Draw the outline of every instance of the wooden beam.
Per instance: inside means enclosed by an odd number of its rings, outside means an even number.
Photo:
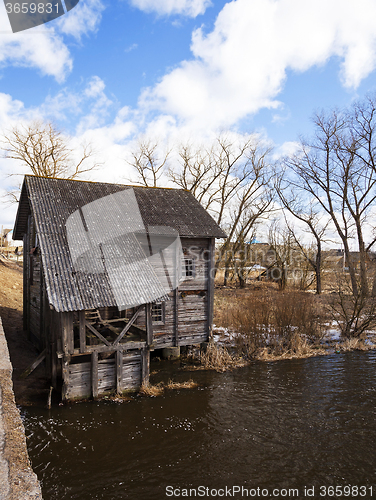
[[[141,309],[141,307],[140,305],[128,322],[112,345],[115,346],[118,344],[123,337],[128,331],[137,318],[140,313]]]
[[[85,317],[85,312],[86,311],[83,310],[79,311],[79,330],[80,348],[80,353],[84,353],[86,350],[86,338]]]
[[[45,358],[46,356],[46,349],[44,349],[35,360],[20,376],[21,380],[25,378],[33,372]]]
[[[137,341],[130,341],[125,343],[117,345],[116,349],[120,349],[124,351],[142,349],[147,346],[145,341],[135,342]],[[95,346],[90,346],[86,346],[86,351],[82,355],[90,354],[94,351],[101,352],[106,352],[106,353],[114,351],[114,346],[99,345]],[[76,356],[81,355],[80,350],[75,348],[74,355]]]
[[[122,350],[117,350],[115,355],[116,371],[116,390],[118,394],[121,394],[123,389],[123,359],[123,354]]]
[[[104,343],[105,345],[109,346],[113,345],[102,336],[96,329],[85,320],[85,326]]]
[[[92,396],[95,400],[98,396],[98,351],[93,351],[91,357],[91,380],[92,392]]]

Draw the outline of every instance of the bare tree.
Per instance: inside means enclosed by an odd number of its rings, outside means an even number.
[[[343,244],[354,296],[361,295],[367,296],[369,292],[366,261],[368,252],[375,242],[375,237],[366,246],[365,239],[365,227],[369,219],[370,211],[376,200],[376,171],[374,163],[373,129],[368,131],[367,137],[360,137],[357,128],[364,126],[364,118],[374,113],[366,105],[357,105],[363,112],[362,116],[353,109],[342,113],[334,111],[328,114],[322,113],[315,116],[316,135],[312,141],[302,141],[299,152],[293,157],[285,160],[285,163],[295,175],[290,181],[293,188],[303,189],[331,219]],[[351,257],[350,240],[355,235],[358,245],[360,267],[359,274],[359,284],[357,279],[356,264]]]
[[[244,138],[238,144],[226,136],[220,136],[209,148],[201,147],[194,148],[189,145],[181,146],[179,152],[182,167],[178,170],[174,169],[169,170],[170,179],[179,187],[190,190],[200,202],[211,214],[218,224],[222,226],[228,236],[218,254],[216,266],[217,269],[221,261],[225,266],[224,283],[227,284],[228,270],[236,254],[244,245],[258,222],[272,208],[272,193],[267,187],[270,177],[268,157],[271,151],[269,147],[262,144],[253,134]],[[238,275],[241,284],[245,284],[242,275]]]
[[[281,228],[279,221],[274,221],[269,229],[269,236],[268,236],[270,248],[268,253],[269,260],[268,273],[270,278],[278,284],[280,290],[285,290],[287,283],[289,272],[293,267],[294,240],[291,232],[286,228]]]
[[[141,185],[148,187],[157,187],[160,180],[166,168],[168,159],[171,152],[171,150],[165,150],[160,159],[159,143],[155,140],[153,141],[149,139],[140,139],[136,147],[131,153],[132,160],[126,162],[132,166],[136,173],[136,182]]]
[[[285,222],[295,242],[315,274],[316,288],[316,293],[321,295],[322,289],[321,271],[322,269],[322,245],[325,232],[329,222],[322,222],[322,213],[320,213],[320,206],[315,199],[309,199],[308,202],[304,201],[307,197],[307,193],[304,193],[304,189],[299,189],[298,183],[291,184],[288,176],[289,172],[282,168],[278,175],[275,175],[273,180],[274,188],[284,209],[306,225],[315,242],[315,252],[309,251],[307,247],[302,244],[301,240],[289,222],[285,213]]]
[[[32,175],[51,178],[60,178],[75,179],[84,173],[92,170],[98,166],[98,163],[87,165],[87,160],[92,157],[94,153],[90,145],[82,145],[83,150],[78,161],[73,161],[74,153],[73,149],[69,147],[68,140],[52,123],[45,123],[36,121],[28,125],[16,126],[4,133],[0,143],[5,158],[16,160],[30,171]],[[7,198],[13,201],[18,201],[19,190],[8,192]],[[20,175],[18,172],[10,175]]]
[[[263,145],[253,134],[236,141],[226,136],[219,136],[210,146],[183,144],[178,147],[179,164],[170,165],[167,171],[167,175],[172,184],[183,189],[189,190],[227,233],[228,237],[218,254],[216,269],[221,261],[228,269],[233,254],[241,249],[257,223],[272,207],[272,191],[267,188],[270,178],[268,158],[270,147]],[[142,140],[131,154],[133,159],[128,162],[135,169],[138,183],[145,186],[157,186],[166,170],[167,162],[171,151],[167,151],[160,160],[158,156],[159,147],[157,141]]]

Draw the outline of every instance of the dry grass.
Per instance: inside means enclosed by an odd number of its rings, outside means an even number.
[[[313,347],[305,343],[300,350],[294,352],[288,351],[283,352],[282,354],[278,355],[272,350],[266,347],[260,349],[254,359],[262,361],[275,361],[287,359],[302,359],[315,356],[322,355],[327,355],[331,352],[326,349],[318,347]]]
[[[201,366],[205,369],[210,369],[215,370],[219,372],[223,372],[230,369],[237,367],[244,366],[244,362],[238,357],[233,357],[226,348],[217,344],[213,342],[210,342],[207,347],[205,351],[201,353]]]
[[[164,388],[162,384],[158,384],[154,385],[149,384],[147,385],[143,384],[140,389],[139,393],[146,396],[150,397],[154,397],[159,396],[164,392]]]
[[[150,384],[141,386],[139,393],[145,396],[151,397],[155,397],[163,395],[165,389],[169,390],[190,389],[194,388],[199,385],[191,379],[187,381],[181,382],[175,382],[171,379],[166,383],[160,382],[154,385]]]
[[[371,347],[365,344],[364,341],[358,338],[351,338],[349,339],[345,339],[345,341],[339,344],[338,342],[336,345],[336,350],[339,351],[346,352],[356,350],[369,350]]]
[[[198,384],[191,379],[190,380],[183,382],[175,382],[171,380],[165,385],[165,388],[170,390],[187,389],[191,389],[199,386],[198,385]]]
[[[321,298],[309,293],[294,291],[278,291],[273,287],[260,287],[251,289],[239,290],[223,290],[217,291],[215,314],[215,324],[226,328],[235,333],[235,341],[238,352],[247,359],[272,359],[291,357],[305,357],[318,354],[317,345],[318,347],[328,328],[328,316]]]

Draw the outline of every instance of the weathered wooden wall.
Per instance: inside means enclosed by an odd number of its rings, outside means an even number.
[[[43,275],[40,252],[38,248],[31,254],[32,249],[36,247],[36,237],[34,221],[31,214],[28,221],[28,231],[24,238],[24,258],[23,262],[24,270],[24,329],[28,331],[29,337],[36,345],[40,350],[44,349],[46,345],[43,322],[44,300],[44,296]]]
[[[86,398],[101,395],[108,394],[115,391],[119,384],[118,392],[122,392],[126,390],[137,389],[141,386],[142,380],[142,357],[140,349],[139,351],[123,352],[121,358],[121,380],[117,382],[117,364],[118,360],[115,352],[111,359],[97,359],[95,363],[91,361],[87,362],[79,362],[68,364],[66,371],[64,385],[64,399],[71,399]],[[97,375],[92,371],[97,369]]]
[[[211,332],[212,319],[211,314],[211,303],[213,295],[213,284],[210,274],[210,270],[213,266],[214,248],[214,239],[205,238],[197,239],[182,238],[181,241],[184,252],[184,257],[194,260],[195,275],[180,282],[178,289],[169,294],[170,300],[165,302],[165,324],[153,324],[153,343],[155,348],[191,345],[207,341]],[[141,326],[145,326],[145,314],[141,314],[136,323]]]

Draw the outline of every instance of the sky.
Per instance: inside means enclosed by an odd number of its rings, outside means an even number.
[[[0,2],[0,135],[15,125],[26,124],[34,120],[52,121],[67,137],[71,146],[79,153],[81,144],[90,142],[95,148],[101,168],[88,174],[91,180],[124,183],[129,176],[129,167],[125,159],[139,137],[150,137],[166,144],[207,139],[228,131],[237,134],[257,133],[274,146],[277,155],[290,150],[301,135],[308,136],[313,132],[311,117],[315,111],[336,107],[344,107],[376,90],[376,0],[232,0],[80,0],[77,6],[61,17],[44,25],[17,33],[12,33],[3,2]],[[0,196],[18,181],[8,174],[23,173],[23,167],[13,160],[0,158]],[[0,225],[12,228],[17,207],[1,204]]]

